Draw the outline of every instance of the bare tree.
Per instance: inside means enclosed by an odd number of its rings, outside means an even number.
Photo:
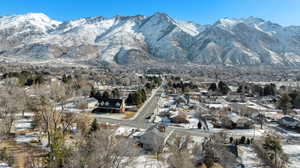
[[[190,137],[188,136],[178,137],[180,136],[175,136],[175,137],[172,143],[169,147],[169,152],[170,154],[167,161],[170,167],[171,168],[183,168],[181,167],[189,168],[193,168],[195,167],[192,154],[191,155],[189,148],[188,150],[188,145],[191,141]]]
[[[90,130],[90,126],[92,122],[92,118],[87,114],[79,114],[77,117],[76,123],[77,127],[78,130],[79,128],[81,135],[85,136],[86,135],[87,135]]]
[[[33,106],[36,111],[36,121],[38,125],[47,135],[48,140],[48,144],[51,144],[51,134],[56,131],[60,130],[64,135],[76,121],[76,115],[74,114],[66,113],[64,109],[65,104],[67,99],[72,96],[72,90],[69,86],[59,82],[54,82],[46,88],[45,87],[35,88],[36,101]]]
[[[0,99],[0,104],[1,108],[0,117],[2,130],[1,132],[6,135],[8,135],[10,132],[13,125],[13,123],[15,119],[15,115],[16,109],[14,101],[13,96],[8,93],[2,93]]]
[[[165,137],[161,137],[161,136],[156,135],[152,137],[152,141],[151,145],[152,151],[155,155],[156,156],[156,160],[159,160],[160,159],[160,155],[161,155],[165,147],[165,142],[164,144]]]
[[[27,103],[28,97],[26,93],[26,90],[23,88],[21,88],[17,87],[16,89],[15,87],[14,94],[15,100],[15,104],[17,111],[17,113],[21,113],[23,118],[24,118],[24,114],[27,109]]]
[[[54,104],[52,100],[48,98],[48,96],[40,92],[39,98],[37,104],[36,103],[37,108],[36,117],[35,115],[36,122],[39,128],[45,133],[46,133],[48,141],[48,145],[52,144],[51,143],[51,135],[57,130],[58,130],[60,123],[62,119],[62,115],[63,115],[60,111],[56,109]]]
[[[68,98],[72,97],[74,90],[73,90],[71,85],[70,84],[66,84],[59,82],[54,82],[50,84],[49,89],[48,95],[55,103],[61,107],[61,109],[62,113],[65,109],[64,109],[66,102]]]
[[[3,139],[5,139],[6,135],[5,127],[5,123],[3,119],[1,117],[0,122],[0,145]]]
[[[66,132],[70,131],[75,123],[77,123],[78,118],[77,114],[69,113],[65,113],[64,112],[63,117],[61,121],[61,128],[64,136],[66,133]]]
[[[0,91],[0,108],[0,124],[2,125],[1,132],[7,135],[10,133],[11,129],[16,118],[16,114],[21,106],[16,102],[18,95],[15,91],[19,88],[18,87],[16,81],[12,80],[6,80],[4,84],[4,88]]]
[[[211,136],[203,142],[202,146],[203,152],[200,154],[204,154],[204,163],[209,167],[211,167],[215,162],[219,163],[225,168],[231,168],[236,162],[236,160],[234,154],[230,152],[229,151],[225,144],[225,139],[226,135],[225,134],[221,132],[222,133],[218,133]]]
[[[101,129],[86,139],[86,143],[79,145],[78,147],[69,158],[67,163],[67,167],[74,168],[82,168],[86,167],[101,168],[122,168],[128,166],[133,162],[132,157],[136,155],[137,149],[136,144],[132,140],[113,136],[112,130],[105,129]]]

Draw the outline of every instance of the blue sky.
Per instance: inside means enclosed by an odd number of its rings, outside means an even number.
[[[237,18],[253,16],[258,17],[284,25],[300,25],[300,0],[1,0],[0,12],[0,16],[15,14],[21,14],[35,12],[44,13],[54,19],[63,21],[82,17],[99,16],[111,17],[117,15],[132,15],[141,14],[149,16],[155,12],[161,12],[169,14],[172,17],[178,19],[192,21],[202,24],[211,24],[221,18],[228,17],[233,17]]]

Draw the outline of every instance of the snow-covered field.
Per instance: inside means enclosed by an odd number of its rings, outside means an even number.
[[[299,168],[300,166],[300,133],[295,132],[278,126],[279,125],[270,125],[271,129],[274,129],[271,131],[282,137],[283,141],[282,139],[283,144],[282,147],[283,147],[283,151],[289,156],[289,163],[288,167],[291,168]]]
[[[33,120],[31,119],[19,119],[21,120],[16,120],[15,125],[16,131],[18,131],[27,130],[32,128],[32,124]]]
[[[261,129],[257,129],[257,128],[255,129],[240,129],[226,130],[226,133],[233,136],[234,137],[238,136],[253,137],[260,137],[265,135],[265,130]]]
[[[33,119],[33,113],[25,113],[24,115],[25,119],[19,119],[15,121],[15,125],[16,135],[15,139],[17,143],[29,143],[34,141],[38,141],[39,137],[39,133],[37,132],[26,132],[29,131],[32,129]],[[16,115],[20,117],[23,115],[21,114]],[[19,133],[21,132],[25,131],[24,132],[26,133]]]
[[[133,133],[134,131],[135,133],[136,128],[130,127],[122,126],[118,128],[117,128],[115,132],[115,135],[120,135],[127,136]]]
[[[117,114],[112,113],[109,113],[105,114],[91,114],[92,117],[97,117],[106,118],[120,120],[124,119],[125,115],[126,114],[116,113]]]
[[[25,133],[24,135],[17,135],[15,139],[17,143],[29,143],[33,141],[38,141],[39,137],[39,136],[38,132],[33,132],[29,133]]]
[[[7,165],[9,164],[3,163],[0,162],[0,168],[11,168]]]
[[[263,168],[262,163],[262,162],[258,157],[256,153],[252,147],[248,146],[241,146],[240,144],[239,148],[240,152],[239,150],[239,156],[241,160],[241,162],[245,167],[246,168]]]
[[[299,168],[300,166],[300,144],[284,144],[283,147],[284,152],[289,156],[289,168]]]
[[[140,156],[135,158],[134,162],[129,166],[126,168],[133,168],[131,167],[138,168],[167,168],[168,166],[167,164],[161,161],[157,161],[155,157],[156,156],[142,155]]]

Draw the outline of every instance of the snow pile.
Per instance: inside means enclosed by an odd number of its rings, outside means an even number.
[[[288,154],[290,163],[289,166],[289,168],[299,168],[300,166],[300,144],[285,144],[287,145],[283,145],[283,149],[286,154]]]
[[[165,163],[161,161],[156,160],[154,157],[155,156],[140,155],[142,156],[137,157],[131,165],[126,168],[130,168],[132,167],[136,168],[168,168],[168,165]]]
[[[127,136],[131,135],[134,131],[135,128],[131,127],[126,127],[122,126],[122,127],[117,128],[115,132],[115,135]]]
[[[0,168],[11,168],[7,165],[9,164],[3,163],[0,162]]]
[[[19,131],[31,129],[32,127],[33,120],[31,119],[22,119],[20,120],[16,120],[15,125],[16,130]]]
[[[39,138],[39,136],[37,132],[33,132],[29,133],[26,133],[22,135],[18,135],[15,139],[17,143],[30,143],[34,141],[37,142]]]
[[[256,153],[252,147],[248,146],[241,146],[240,144],[239,148],[240,152],[239,151],[240,155],[239,154],[241,161],[241,162],[245,167],[246,168],[263,168],[263,166],[262,162],[258,157]]]

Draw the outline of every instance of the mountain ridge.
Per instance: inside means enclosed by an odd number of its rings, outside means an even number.
[[[154,63],[158,61],[203,64],[242,65],[271,65],[294,66],[300,65],[300,26],[282,26],[278,24],[258,18],[252,17],[238,19],[232,18],[224,18],[217,21],[211,25],[201,25],[194,22],[177,20],[164,13],[156,13],[151,16],[136,15],[134,16],[118,16],[107,18],[101,16],[95,17],[81,18],[63,22],[52,19],[41,13],[28,13],[30,14],[1,16],[0,21],[0,59],[6,61],[12,60],[17,61],[60,60],[70,62],[79,62],[98,64],[104,63],[113,64],[139,64]]]

